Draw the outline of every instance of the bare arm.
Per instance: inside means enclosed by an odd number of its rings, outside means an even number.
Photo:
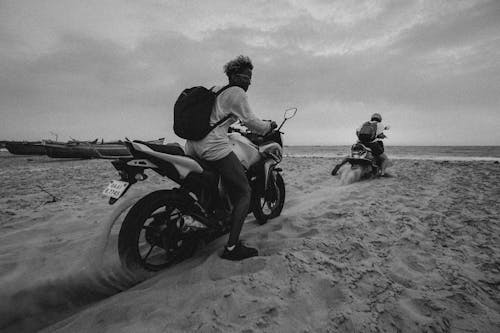
[[[226,101],[227,105],[225,105],[232,113],[240,119],[242,123],[255,133],[263,135],[270,131],[271,127],[270,122],[267,122],[260,119],[253,113],[248,102],[247,96],[243,89],[239,88],[230,88],[232,89],[231,93]]]

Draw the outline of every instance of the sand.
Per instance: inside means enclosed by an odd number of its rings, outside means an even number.
[[[156,274],[136,275],[121,270],[116,253],[116,234],[119,226],[112,227],[110,238],[105,237],[114,206],[109,206],[101,193],[106,184],[116,176],[111,164],[102,160],[70,161],[54,160],[43,157],[18,157],[2,153],[0,160],[1,193],[0,208],[0,330],[7,332],[33,331],[58,332],[397,332],[500,332],[500,164],[489,161],[450,161],[396,160],[389,171],[392,176],[341,186],[339,177],[330,176],[331,169],[338,160],[323,158],[287,158],[282,165],[288,195],[282,215],[261,227],[249,216],[241,234],[245,242],[258,248],[261,256],[240,262],[229,262],[218,258],[226,237],[219,239],[200,250],[189,260]],[[152,187],[168,187],[171,183],[153,175],[125,199],[132,201]]]

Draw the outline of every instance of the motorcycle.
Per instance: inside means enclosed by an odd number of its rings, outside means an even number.
[[[150,271],[158,271],[191,256],[201,242],[207,243],[229,232],[230,228],[231,203],[218,174],[203,161],[186,155],[179,144],[158,145],[136,140],[124,142],[132,156],[115,160],[111,162],[120,175],[120,180],[114,180],[103,192],[109,199],[109,203],[113,204],[123,196],[132,185],[148,178],[144,171],[150,169],[162,176],[167,177],[179,185],[173,188],[153,191],[136,202],[127,213],[121,226],[118,239],[118,250],[121,264],[129,269],[144,269]],[[283,144],[281,128],[287,120],[295,116],[297,108],[285,110],[283,121],[278,128],[263,136],[257,135],[242,128],[234,128],[228,135],[231,147],[244,166],[251,189],[251,199],[250,210],[260,225],[281,214],[285,198],[285,185],[278,166],[282,159]]]
[[[351,146],[350,153],[342,162],[336,165],[330,174],[335,175],[340,174],[341,184],[349,184],[364,179],[378,177],[381,173],[380,162],[377,157],[375,157],[371,149],[362,143],[358,142]],[[349,166],[344,166],[347,162]]]
[[[360,179],[364,179],[377,176],[380,172],[380,168],[375,157],[370,149],[361,143],[359,141],[351,146],[350,156],[346,157],[347,161],[351,166],[351,170],[360,170]]]
[[[380,158],[374,155],[372,151],[367,144],[363,144],[360,140],[351,146],[350,154],[334,167],[331,173],[334,176],[340,173],[341,183],[346,184],[352,183],[364,179],[381,176]],[[375,137],[378,139],[385,139],[388,137],[382,132]],[[390,126],[386,125],[383,130],[389,130]],[[350,167],[342,167],[349,162]],[[387,163],[386,167],[390,165]]]

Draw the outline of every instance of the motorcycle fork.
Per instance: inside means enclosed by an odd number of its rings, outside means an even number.
[[[277,167],[277,163],[273,161],[269,160],[263,163],[260,171],[260,175],[257,177],[258,181],[256,182],[258,190],[257,194],[262,196],[267,201],[272,201],[276,200],[276,195],[277,191],[276,186],[276,174],[282,170]]]
[[[265,192],[265,197],[266,201],[272,202],[276,200],[277,200],[277,193],[278,191],[276,181],[276,173],[279,171],[274,170],[270,170],[269,179],[268,178],[267,188]]]

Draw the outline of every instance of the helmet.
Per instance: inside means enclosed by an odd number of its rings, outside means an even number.
[[[382,116],[378,113],[374,113],[371,117],[371,121],[376,121],[381,122],[382,120]]]

